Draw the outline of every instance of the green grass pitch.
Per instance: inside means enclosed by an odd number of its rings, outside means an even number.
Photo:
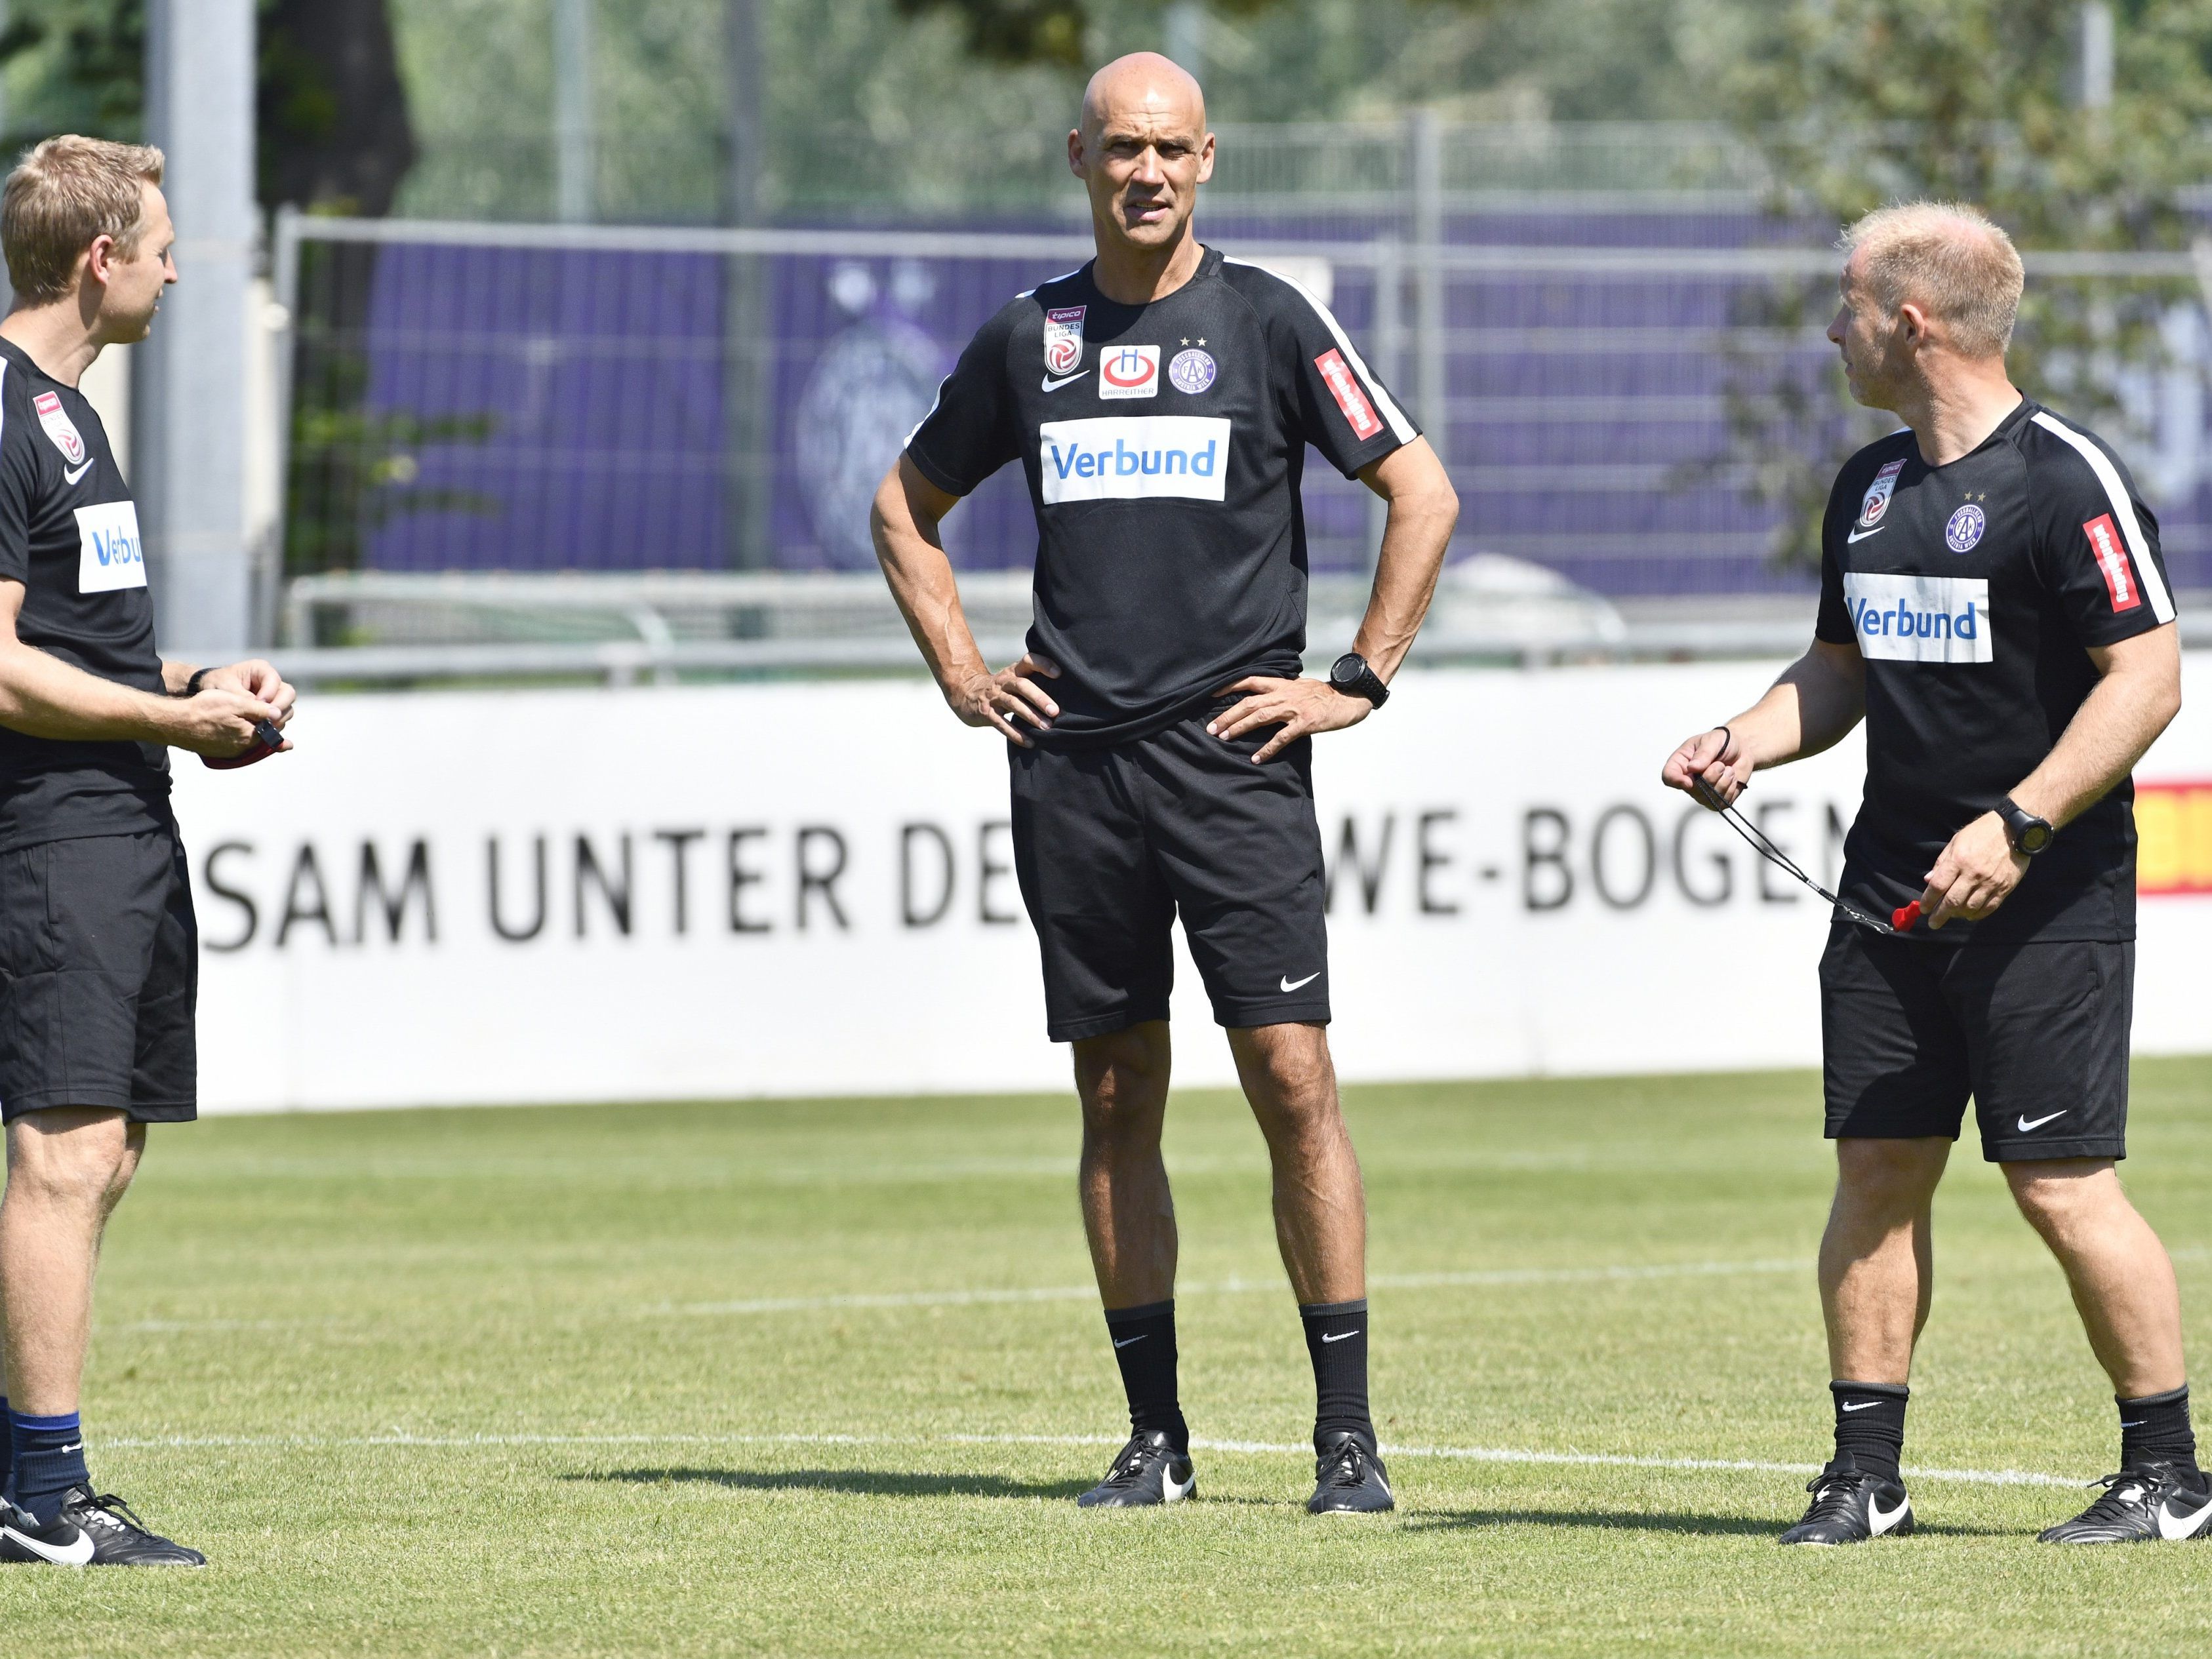
[[[226,1120],[155,1133],[144,1176],[110,1233],[87,1409],[94,1474],[215,1562],[196,1575],[0,1569],[0,1624],[15,1651],[46,1655],[851,1653],[2056,1654],[2191,1650],[2212,1638],[2212,1544],[2058,1553],[2030,1541],[2114,1462],[2113,1412],[2054,1268],[1968,1145],[1938,1203],[1939,1291],[1916,1382],[1908,1466],[1955,1472],[1914,1482],[1922,1535],[1844,1552],[1781,1552],[1771,1537],[1802,1509],[1803,1473],[1687,1467],[1705,1459],[1808,1466],[1823,1455],[1829,1411],[1811,1261],[1830,1187],[1814,1078],[1769,1076],[1357,1088],[1347,1097],[1373,1212],[1375,1401],[1402,1505],[1380,1521],[1309,1518],[1309,1367],[1272,1243],[1263,1152],[1240,1101],[1194,1091],[1172,1108],[1169,1146],[1182,1224],[1183,1400],[1197,1436],[1200,1500],[1164,1512],[1084,1515],[1068,1500],[1100,1474],[1125,1420],[1072,1199],[1073,1104],[1048,1097],[495,1110]],[[2212,1339],[2212,1060],[2139,1065],[2130,1188],[2178,1257],[2201,1373]]]

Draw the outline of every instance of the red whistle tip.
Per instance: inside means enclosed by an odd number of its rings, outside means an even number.
[[[1893,911],[1891,921],[1893,927],[1899,933],[1909,932],[1923,915],[1920,902],[1916,900]]]

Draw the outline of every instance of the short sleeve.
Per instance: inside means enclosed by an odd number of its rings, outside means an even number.
[[[1414,440],[1420,431],[1379,378],[1375,375],[1329,310],[1306,289],[1281,277],[1271,277],[1270,307],[1276,374],[1286,378],[1287,401],[1295,410],[1299,434],[1347,477]]]
[[[2087,647],[2110,645],[2174,621],[2176,613],[2163,563],[2155,516],[2136,493],[2133,480],[2122,463],[2099,440],[2039,413],[2035,423],[2057,441],[2045,450],[2047,465],[2031,467],[2031,488],[2035,496],[2036,553],[2039,575],[2080,642]]]
[[[1012,326],[1027,308],[1017,303],[1001,311],[971,339],[952,371],[941,384],[932,409],[908,438],[904,453],[932,483],[953,495],[966,496],[1019,452],[1015,408],[1007,374],[1007,349]]]
[[[1821,574],[1820,595],[1814,632],[1816,640],[1831,644],[1854,643],[1857,636],[1847,609],[1838,547],[1844,520],[1840,515],[1855,493],[1845,487],[1852,469],[1847,466],[1839,473],[1824,511],[1820,525]]]
[[[6,384],[13,372],[13,365],[0,366],[0,579],[27,583],[29,577],[29,532],[37,483],[33,453],[19,425],[23,416],[7,412],[13,388]]]

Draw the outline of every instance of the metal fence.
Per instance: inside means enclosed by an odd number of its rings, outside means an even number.
[[[639,662],[774,665],[805,656],[860,664],[901,649],[866,537],[867,499],[963,342],[1009,296],[1088,257],[1088,240],[1052,232],[720,230],[289,218],[279,222],[275,270],[289,318],[285,553],[295,645],[610,647]],[[1316,286],[1428,429],[1464,499],[1458,548],[1517,559],[1638,615],[1670,597],[1721,622],[1723,601],[1808,592],[1812,576],[1771,556],[1784,508],[1758,497],[1759,457],[1746,453],[1741,412],[1747,390],[1826,374],[1825,307],[1792,314],[1775,296],[1832,280],[1832,252],[1770,244],[1775,226],[1745,206],[1536,215],[1525,201],[1479,202],[1415,190],[1410,213],[1379,216],[1358,239],[1288,234],[1286,215],[1206,213],[1208,238]],[[2197,260],[2185,255],[2041,255],[2031,279],[2094,282],[2154,296],[2171,318],[2157,353],[2112,370],[2129,408],[2136,466],[2159,509],[2176,586],[2212,588],[2212,477],[2203,389],[2208,355]],[[621,602],[532,601],[528,583],[505,580],[501,605],[481,599],[488,578],[660,571],[778,574],[786,580],[673,607],[669,641],[638,635]],[[1019,572],[1032,561],[1036,536],[1018,469],[1007,468],[948,520],[948,545],[965,571]],[[1358,485],[1316,467],[1306,477],[1316,592],[1361,579],[1379,529],[1379,506]],[[421,586],[434,573],[474,573],[471,596]]]

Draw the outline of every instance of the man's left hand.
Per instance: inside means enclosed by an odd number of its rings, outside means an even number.
[[[1929,927],[1939,928],[1953,918],[1975,921],[1995,911],[2014,890],[2027,870],[2029,859],[2013,849],[2002,819],[1992,811],[1972,821],[1954,836],[1926,878],[1926,888],[1919,902]]]
[[[1252,675],[1216,690],[1216,696],[1243,692],[1243,699],[1212,719],[1207,726],[1208,732],[1225,741],[1256,728],[1273,726],[1279,728],[1251,756],[1255,763],[1265,763],[1300,738],[1355,725],[1373,711],[1367,699],[1340,692],[1327,681],[1309,677],[1286,679]]]
[[[258,699],[276,711],[276,724],[280,728],[289,724],[298,696],[295,689],[283,680],[273,664],[258,659],[246,660],[209,671],[202,676],[201,684],[236,691]]]

